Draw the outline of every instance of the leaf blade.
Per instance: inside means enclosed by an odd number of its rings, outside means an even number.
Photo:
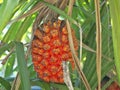
[[[11,87],[10,83],[6,81],[6,80],[1,77],[0,78],[0,84],[1,84],[7,89],[5,90],[9,90]]]
[[[20,73],[21,83],[23,87],[23,90],[30,90],[30,83],[28,71],[27,66],[24,55],[24,48],[22,43],[18,42],[14,43],[16,44],[16,50],[17,58],[19,73]]]
[[[114,50],[115,64],[118,78],[119,86],[120,84],[120,39],[119,41],[120,37],[120,29],[119,31],[120,25],[120,1],[119,0],[113,1],[115,0],[109,0],[110,4],[110,10],[112,25],[112,32],[113,44]]]
[[[1,32],[3,28],[4,30],[4,28],[12,16],[13,13],[15,8],[19,2],[19,0],[14,0],[14,3],[13,0],[4,0],[4,1],[1,7],[0,8],[0,32]],[[8,9],[8,7],[9,7],[9,8]]]

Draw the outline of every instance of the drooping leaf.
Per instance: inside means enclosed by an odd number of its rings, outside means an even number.
[[[28,71],[26,62],[25,57],[23,44],[19,42],[14,43],[16,44],[16,51],[18,66],[19,72],[21,81],[22,89],[25,90],[30,90],[30,86],[29,73]]]
[[[14,11],[14,10],[19,2],[19,0],[13,0],[15,1],[11,0],[4,0],[4,1],[1,6],[0,9],[0,33],[2,31],[7,24],[10,19],[11,18]]]

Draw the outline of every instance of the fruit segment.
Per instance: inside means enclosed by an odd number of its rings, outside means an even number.
[[[54,22],[53,23],[49,21],[48,23],[42,25],[42,30],[38,29],[34,32],[34,37],[32,43],[32,59],[35,71],[37,72],[39,78],[47,82],[64,83],[63,76],[63,72],[62,61],[70,61],[72,65],[73,69],[74,67],[74,62],[72,58],[72,55],[70,49],[68,38],[68,34],[67,30],[66,25],[65,25],[61,27],[61,22],[62,21],[58,20]],[[72,30],[73,40],[75,44],[76,53],[77,53],[78,47],[78,42],[76,38],[75,39],[75,34]]]

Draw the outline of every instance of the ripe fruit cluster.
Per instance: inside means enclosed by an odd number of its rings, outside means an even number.
[[[45,24],[43,24],[42,29],[43,30],[37,29],[34,33],[34,38],[32,42],[32,59],[35,71],[37,72],[39,78],[47,82],[64,83],[63,76],[63,72],[62,61],[70,61],[72,65],[73,69],[74,67],[74,62],[72,58],[72,55],[70,50],[68,38],[68,34],[67,30],[66,25],[65,25],[61,27],[61,22],[62,21],[58,20],[52,23],[50,21]],[[74,42],[74,46],[76,51],[78,50],[78,44],[77,40],[75,36],[75,34],[72,30],[72,34]]]

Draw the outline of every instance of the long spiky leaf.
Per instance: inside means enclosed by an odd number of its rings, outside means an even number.
[[[112,0],[109,0],[110,6],[111,21],[112,25],[112,32],[113,44],[114,50],[115,64],[118,78],[119,84],[120,86],[120,0],[114,0],[116,1]]]
[[[29,76],[27,68],[27,66],[24,54],[24,48],[22,43],[18,42],[14,43],[16,44],[16,49],[17,59],[19,71],[20,75],[21,83],[23,87],[23,90],[30,90],[30,83]]]

